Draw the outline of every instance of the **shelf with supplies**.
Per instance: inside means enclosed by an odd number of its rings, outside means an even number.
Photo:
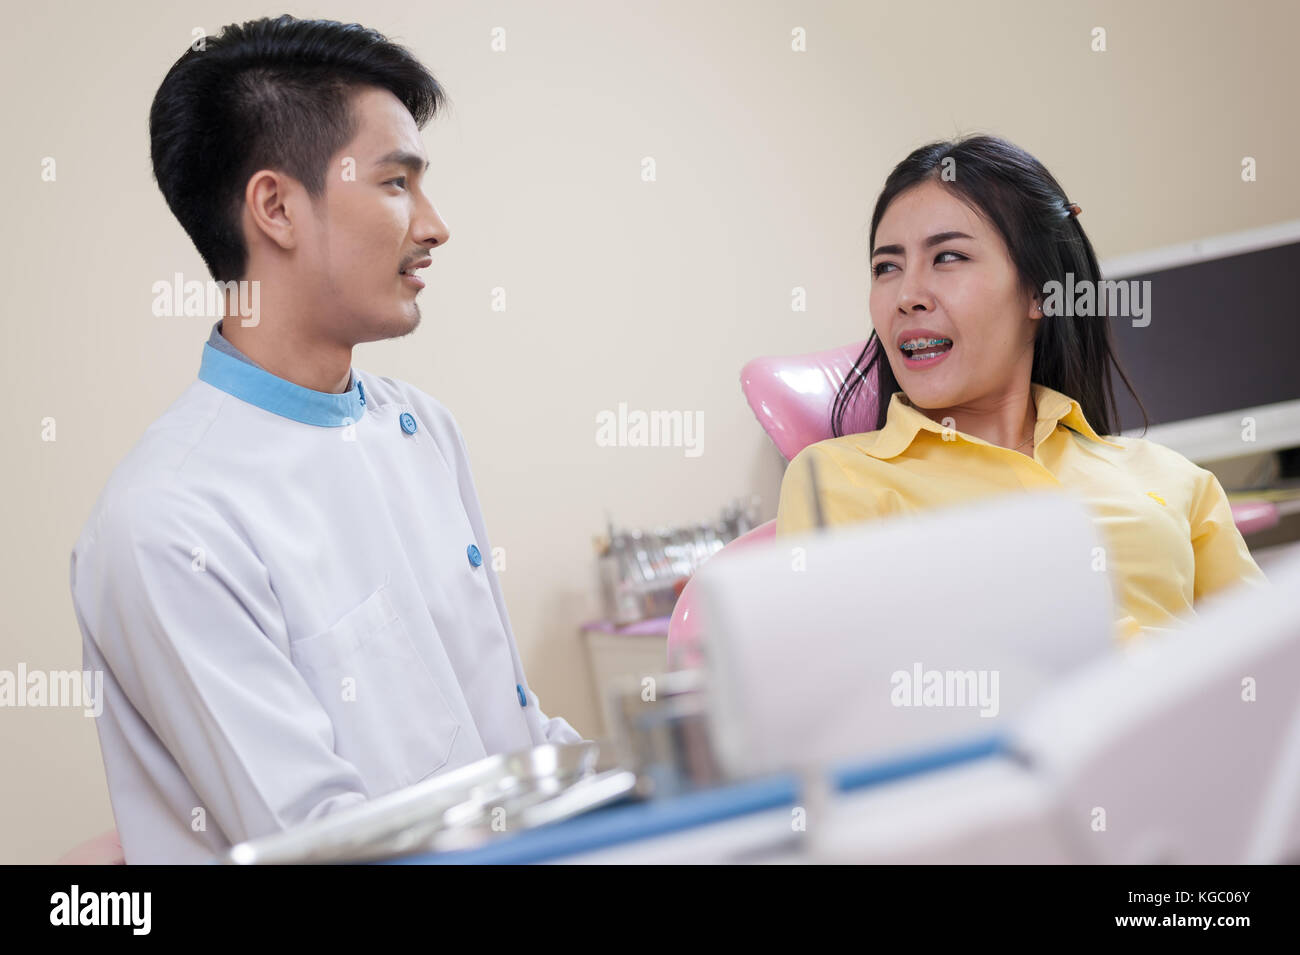
[[[611,694],[646,677],[662,673],[666,668],[667,651],[668,615],[639,621],[621,626],[605,619],[588,622],[581,627],[580,636],[591,676],[592,691],[601,720],[601,736],[607,736],[612,730],[609,708]]]
[[[640,529],[617,528],[608,520],[607,534],[593,539],[597,560],[600,594],[606,618],[619,627],[642,620],[669,616],[685,582],[711,556],[728,543],[759,524],[759,499],[753,496],[744,506],[738,499],[724,508],[718,520],[691,525]]]
[[[757,496],[744,503],[738,498],[722,510],[717,520],[689,525],[640,529],[618,528],[608,519],[606,535],[593,539],[597,559],[598,583],[605,618],[582,625],[581,636],[591,675],[591,686],[605,733],[610,729],[610,695],[667,670],[667,636],[669,619],[683,587],[698,568],[725,545],[761,523]]]

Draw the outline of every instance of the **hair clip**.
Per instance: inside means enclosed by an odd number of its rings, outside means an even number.
[[[1078,217],[1082,210],[1079,205],[1072,203],[1067,203],[1067,209],[1070,216]]]

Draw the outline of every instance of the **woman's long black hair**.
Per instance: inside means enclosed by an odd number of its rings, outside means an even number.
[[[878,225],[891,202],[901,193],[925,181],[936,181],[982,213],[1000,231],[1023,284],[1041,291],[1050,280],[1066,284],[1066,273],[1073,273],[1075,286],[1102,280],[1094,250],[1059,183],[1037,159],[1015,145],[993,136],[980,135],[957,140],[935,142],[916,149],[892,170],[877,201],[871,221],[869,249],[874,249]],[[1077,400],[1089,424],[1101,435],[1114,434],[1119,421],[1110,372],[1113,364],[1148,423],[1146,411],[1112,349],[1108,318],[1071,318],[1044,315],[1034,345],[1031,380]],[[901,390],[874,329],[835,399],[832,409],[832,433],[837,437],[860,430],[878,430],[884,427],[891,396]],[[875,385],[878,398],[875,419],[868,428],[845,427],[845,417],[864,382]],[[946,168],[956,173],[950,180],[942,174]]]

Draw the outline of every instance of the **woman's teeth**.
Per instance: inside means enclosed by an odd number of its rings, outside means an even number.
[[[914,339],[902,343],[900,347],[907,358],[914,361],[924,361],[931,360],[944,353],[952,347],[952,341],[948,339],[932,338],[934,339]]]

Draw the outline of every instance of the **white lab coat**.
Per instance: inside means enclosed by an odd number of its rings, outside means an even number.
[[[496,753],[548,742],[578,742],[582,738],[563,718],[547,718],[527,683],[505,608],[460,429],[442,404],[408,384],[355,371],[353,390],[342,397],[309,392],[205,346],[204,365],[222,373],[194,382],[150,429],[111,476],[71,555],[71,586],[88,668],[104,671],[104,709],[97,722],[113,808],[128,863],[203,862],[235,842],[271,833]],[[311,424],[285,416],[305,407],[310,416],[356,409],[356,423]]]

